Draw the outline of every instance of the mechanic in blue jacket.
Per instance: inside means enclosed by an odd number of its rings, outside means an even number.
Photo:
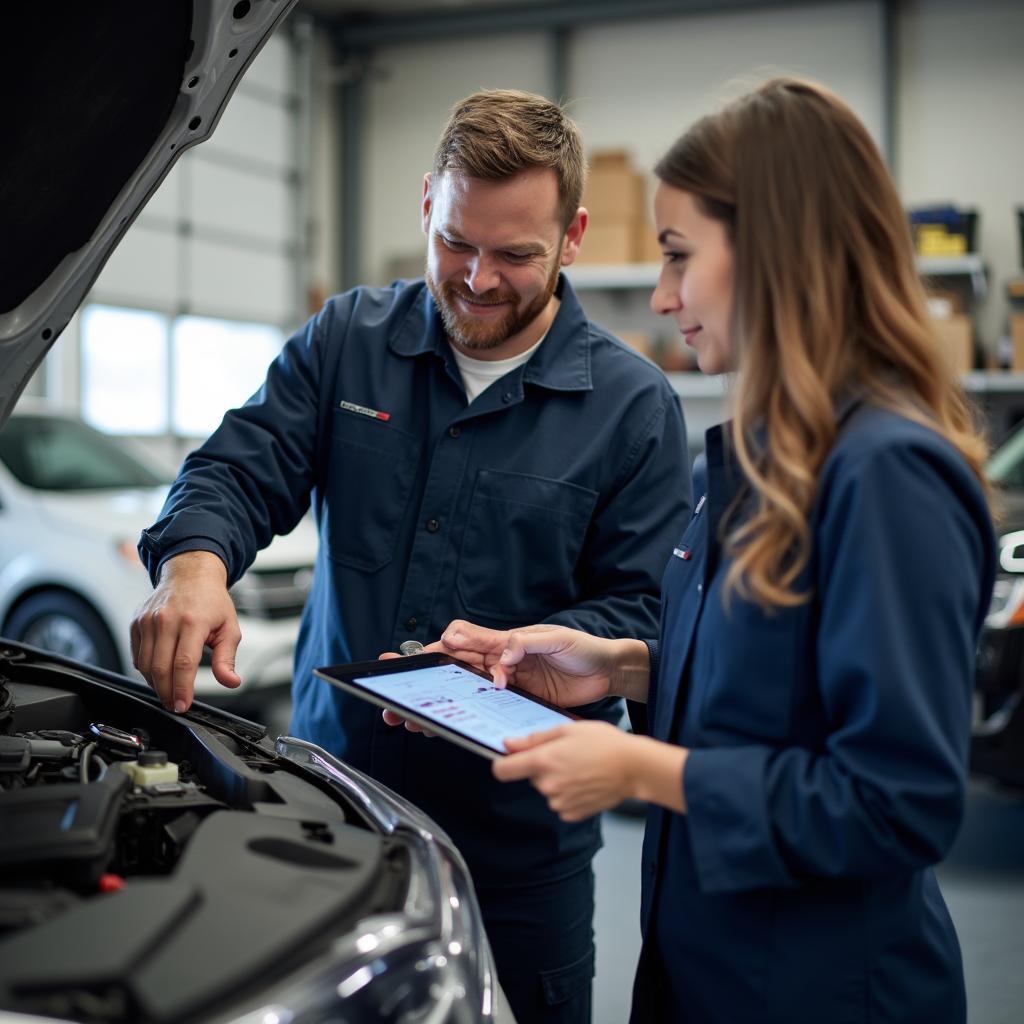
[[[566,821],[579,821],[630,796],[651,802],[644,844],[641,918],[644,942],[634,992],[634,1022],[962,1024],[966,1014],[960,948],[932,868],[951,846],[964,806],[975,648],[994,577],[995,544],[983,479],[984,444],[974,432],[965,401],[931,334],[907,225],[895,188],[866,129],[837,97],[812,83],[780,78],[697,123],[661,159],[655,209],[665,264],[651,304],[677,321],[705,373],[734,373],[731,422],[707,433],[707,486],[665,569],[659,642],[601,639],[553,625],[499,632],[456,621],[441,644],[566,707],[616,693],[648,702],[650,736],[630,736],[603,723],[583,722],[516,740],[493,770],[504,780],[530,779]]]
[[[227,591],[275,534],[288,533],[312,505],[322,540],[297,645],[292,733],[318,743],[418,803],[450,834],[466,858],[476,885],[503,987],[520,1021],[588,1021],[593,967],[591,858],[600,841],[597,821],[563,824],[528,784],[502,788],[477,755],[384,725],[378,710],[312,676],[314,667],[376,657],[408,640],[428,640],[459,615],[504,628],[544,619],[607,636],[644,636],[656,629],[661,569],[691,508],[684,426],[677,398],[661,372],[586,318],[561,269],[576,257],[588,217],[579,205],[585,167],[579,132],[558,106],[538,96],[504,91],[477,94],[456,105],[424,184],[422,214],[428,242],[427,281],[355,289],[334,299],[286,344],[260,391],[186,461],[157,523],[143,534],[140,550],[157,586],[131,626],[136,665],[169,707],[187,708],[204,642],[212,647],[214,673],[224,685],[236,685],[237,618]],[[594,718],[617,719],[614,701],[587,709]]]

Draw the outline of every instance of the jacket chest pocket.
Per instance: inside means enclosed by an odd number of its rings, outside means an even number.
[[[400,527],[405,517],[416,476],[420,449],[419,438],[373,420],[340,410],[335,413],[329,450],[327,491],[323,509],[324,533],[329,557],[338,563],[366,572],[376,571],[391,561]]]
[[[575,570],[598,493],[578,485],[537,477],[481,469],[475,481],[460,552],[457,588],[466,612],[520,624],[537,621],[577,600]]]

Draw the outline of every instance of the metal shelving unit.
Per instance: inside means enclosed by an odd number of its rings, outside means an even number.
[[[980,255],[975,252],[956,257],[917,257],[917,266],[919,274],[924,278],[947,277],[966,277],[970,279],[975,302],[984,299],[987,293],[987,271]]]
[[[1016,422],[1024,408],[1024,373],[994,371],[973,371],[962,375],[961,380],[964,390],[973,396],[989,424],[994,437],[998,440],[1005,432],[1008,424]],[[661,269],[661,263],[637,263],[633,264],[586,264],[569,266],[565,272],[576,290],[582,293],[601,293],[619,297],[620,302],[633,302],[628,293],[653,289]],[[708,426],[725,418],[727,378],[708,378],[694,371],[667,373],[668,379],[683,401],[692,444]],[[987,270],[979,254],[967,254],[959,257],[918,257],[917,268],[923,279],[959,278],[970,284],[970,301],[980,301],[987,293]]]
[[[633,263],[629,264],[592,264],[572,265],[565,271],[576,290],[624,290],[654,288],[661,268],[661,263]],[[980,301],[987,293],[987,272],[980,254],[966,254],[958,257],[918,257],[917,262],[918,273],[925,278],[948,277],[965,277],[970,279],[975,299]]]
[[[653,288],[657,280],[661,267],[661,263],[626,263],[624,264],[573,264],[563,271],[577,290],[624,290]]]

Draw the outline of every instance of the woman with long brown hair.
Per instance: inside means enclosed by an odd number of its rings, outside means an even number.
[[[959,1022],[966,1018],[959,946],[931,866],[949,849],[963,812],[975,644],[990,596],[996,551],[982,470],[985,451],[956,382],[931,335],[905,218],[891,178],[865,128],[841,100],[815,83],[778,78],[699,122],[676,142],[657,166],[656,221],[665,261],[651,305],[676,321],[704,373],[732,373],[732,421],[706,434],[707,489],[665,569],[659,641],[607,640],[548,624],[500,633],[453,622],[442,640],[444,648],[565,707],[615,693],[647,704],[649,736],[631,736],[603,723],[581,722],[513,742],[493,770],[501,780],[529,778],[565,820],[580,820],[632,796],[650,802],[643,858],[643,950],[633,999],[635,1021]]]

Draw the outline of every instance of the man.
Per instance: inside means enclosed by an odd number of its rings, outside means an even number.
[[[656,631],[660,574],[684,525],[690,501],[684,428],[677,400],[661,373],[587,319],[560,270],[575,259],[588,221],[580,202],[585,167],[578,130],[558,106],[531,94],[496,91],[477,93],[455,106],[423,185],[422,220],[429,241],[425,281],[354,290],[335,298],[288,342],[259,392],[186,461],[158,522],[141,537],[140,550],[157,587],[131,626],[136,665],[170,708],[186,709],[204,642],[213,649],[213,674],[227,687],[241,683],[232,666],[240,634],[228,590],[273,535],[290,531],[312,502],[322,541],[297,644],[292,731],[329,749],[416,802],[448,831],[469,863],[503,985],[517,1018],[525,1022],[588,1020],[593,969],[591,860],[600,840],[598,821],[563,825],[528,784],[500,787],[485,760],[449,744],[385,725],[376,709],[311,676],[318,665],[375,657],[411,639],[429,642],[457,616],[500,629],[543,620],[573,625],[601,635],[649,637]],[[597,706],[586,713],[614,719],[618,709]]]

